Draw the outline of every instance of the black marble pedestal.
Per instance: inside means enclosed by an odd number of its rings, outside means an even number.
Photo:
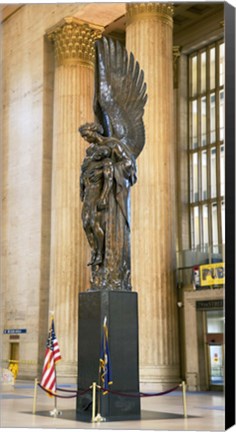
[[[119,392],[127,394],[139,393],[138,335],[138,316],[137,293],[126,291],[92,291],[79,294],[79,314],[78,367],[78,390],[86,389],[94,382],[98,383],[99,360],[103,323],[104,317],[107,316],[107,321],[109,333],[109,345],[112,369],[112,375],[113,383],[109,388],[114,392]],[[107,421],[140,419],[140,399],[136,397],[123,396],[116,394],[109,393],[104,395],[97,391],[97,404],[101,415]],[[88,392],[83,396],[78,396],[76,412],[78,420],[91,421],[92,413],[92,393]]]

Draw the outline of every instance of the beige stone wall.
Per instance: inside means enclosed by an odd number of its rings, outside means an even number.
[[[30,365],[20,365],[20,376],[37,376],[37,362],[39,361],[38,375],[40,375],[48,329],[50,269],[51,229],[52,160],[53,122],[54,54],[52,45],[46,38],[46,32],[67,16],[73,16],[103,26],[108,24],[125,13],[125,4],[121,3],[107,5],[105,9],[103,4],[96,5],[83,3],[77,4],[29,4],[20,8],[2,24],[3,46],[3,65],[2,69],[3,79],[3,132],[2,167],[3,171],[2,182],[3,207],[2,232],[2,260],[3,264],[2,281],[1,324],[3,329],[12,328],[27,328],[27,334],[20,336],[20,360],[34,362]],[[3,349],[2,358],[8,360],[10,353],[10,337],[3,334]],[[88,280],[88,270],[86,266],[83,270],[83,280]],[[80,170],[80,161],[77,168]]]
[[[65,16],[75,14],[84,5],[27,5],[20,9],[2,25],[3,43],[3,133],[2,164],[3,220],[2,231],[3,271],[2,328],[27,328],[27,336],[20,336],[20,360],[33,360],[37,363],[38,357],[43,358],[48,325],[49,265],[50,243],[51,168],[52,146],[52,121],[53,55],[51,45],[45,41],[45,31]],[[9,359],[9,336],[3,335],[3,359]],[[36,375],[36,366],[22,366],[19,371],[24,375]]]

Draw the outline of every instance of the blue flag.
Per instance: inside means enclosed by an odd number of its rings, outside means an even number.
[[[113,383],[112,378],[111,362],[109,349],[108,338],[108,336],[107,317],[105,317],[104,320],[103,327],[103,331],[101,344],[100,359],[100,371],[101,385],[104,390],[103,389],[103,394],[107,394],[108,390],[108,386],[112,384]]]

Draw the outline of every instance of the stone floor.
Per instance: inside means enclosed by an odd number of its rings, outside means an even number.
[[[44,391],[38,388],[37,395],[36,413],[32,415],[34,396],[34,382],[30,381],[16,381],[15,386],[2,386],[0,397],[0,424],[1,428],[18,428],[79,429],[126,430],[132,430],[183,431],[187,430],[202,431],[222,431],[225,429],[224,424],[224,396],[222,392],[187,392],[187,409],[188,417],[184,419],[183,412],[182,391],[175,391],[164,396],[142,398],[141,403],[141,407],[142,413],[141,420],[94,423],[88,423],[75,420],[75,407],[76,399],[57,399],[57,408],[63,412],[59,417],[54,417],[50,416],[50,412],[54,407],[54,399],[47,396]],[[76,389],[75,385],[68,383],[66,387],[71,390]]]

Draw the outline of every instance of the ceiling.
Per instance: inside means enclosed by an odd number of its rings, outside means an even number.
[[[214,15],[221,13],[223,21],[224,2],[175,2],[174,4],[174,37],[180,35],[184,32],[198,26],[199,23]],[[106,29],[106,33],[115,33],[122,38],[125,31],[126,22],[124,13],[125,11],[125,3],[110,3],[112,4],[106,3],[106,6],[111,5],[112,7],[107,15],[103,13],[105,12],[104,4],[100,3],[89,3],[86,4],[79,14],[81,18],[87,20],[91,22],[91,13],[94,21],[105,16],[105,20],[103,24]],[[20,8],[24,6],[23,4],[1,4],[0,9],[1,23],[13,14]]]
[[[223,27],[224,17],[224,2],[202,2],[204,3],[196,2],[177,2],[173,3],[174,8],[174,14],[173,18],[174,22],[173,35],[173,44],[181,47],[183,53],[187,53],[192,50],[200,48],[200,45],[203,45],[219,38],[223,36],[224,31]],[[113,36],[121,40],[125,41],[126,18],[124,14],[110,24],[106,26],[105,33]],[[199,44],[199,40],[201,40],[201,44]]]
[[[174,18],[175,32],[182,31],[182,30],[193,26],[200,22],[200,20],[205,19],[218,12],[223,11],[224,7],[224,3],[222,2],[215,3],[211,2],[200,2],[202,3],[190,2],[184,3],[180,2],[174,4]]]
[[[188,30],[198,26],[200,22],[208,20],[211,16],[222,15],[222,21],[224,17],[224,2],[204,2],[200,3],[194,2],[178,2],[172,3],[174,7],[174,14],[173,18],[174,22],[174,38],[187,30]],[[126,20],[124,15],[113,22],[106,27],[106,33],[115,32],[118,34],[125,32]]]

